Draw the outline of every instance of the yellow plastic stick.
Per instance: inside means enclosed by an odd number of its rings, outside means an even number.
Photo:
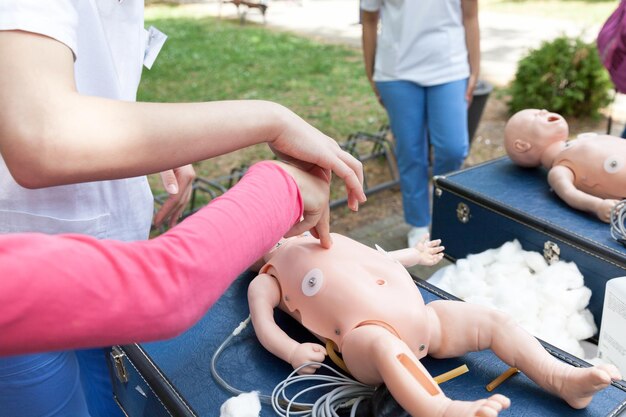
[[[512,367],[506,370],[506,371],[496,378],[486,386],[487,391],[491,392],[507,379],[511,377],[513,375],[519,372],[518,368]]]
[[[454,369],[437,376],[433,378],[437,384],[440,384],[447,381],[459,376],[470,371],[465,363],[464,365],[458,367]]]
[[[332,340],[328,339],[326,341],[326,350],[329,357],[332,361],[333,362],[343,370],[350,375],[352,375],[351,374],[347,368],[344,361],[337,354],[335,350],[336,346],[336,345]]]

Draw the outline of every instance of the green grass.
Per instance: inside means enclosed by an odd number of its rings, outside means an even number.
[[[572,21],[580,24],[581,29],[592,26],[601,25],[618,5],[617,0],[479,0],[479,6],[480,10],[498,12],[510,14],[543,17]]]
[[[386,122],[386,115],[375,99],[366,80],[360,51],[347,47],[318,43],[309,39],[275,31],[251,24],[241,25],[235,22],[198,14],[198,7],[153,6],[146,9],[146,26],[153,24],[169,36],[152,70],[144,72],[137,99],[144,101],[190,102],[235,99],[259,99],[275,101],[288,107],[322,131],[341,142],[352,132],[359,131],[373,132]],[[259,146],[196,165],[198,174],[210,178],[228,173],[233,166],[271,157],[270,153],[265,146]],[[155,188],[159,181],[152,181]]]

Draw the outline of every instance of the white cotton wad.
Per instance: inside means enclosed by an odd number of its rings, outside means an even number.
[[[499,248],[491,249],[481,253],[468,255],[466,259],[459,259],[455,265],[446,268],[433,279],[433,284],[468,302],[496,308],[509,314],[524,328],[532,334],[549,343],[583,359],[585,355],[581,342],[595,334],[597,330],[592,314],[587,308],[591,295],[591,290],[584,286],[584,278],[574,263],[561,261],[548,265],[542,255],[536,252],[524,251],[518,241],[514,240],[506,243]]]
[[[220,409],[220,417],[257,417],[260,415],[261,407],[258,392],[254,391],[249,393],[242,393],[236,397],[232,397],[223,403]]]

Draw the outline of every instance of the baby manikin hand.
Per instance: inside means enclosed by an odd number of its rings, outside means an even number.
[[[308,362],[323,362],[326,355],[326,349],[321,345],[314,343],[303,343],[298,345],[291,355],[289,362],[293,367],[295,369]],[[298,373],[301,374],[314,374],[319,367],[312,365],[301,369]]]
[[[597,204],[595,212],[598,218],[604,222],[609,223],[611,222],[611,210],[620,202],[617,200],[609,199],[601,200],[599,204]]]
[[[425,234],[413,249],[419,253],[419,257],[418,264],[429,266],[437,264],[443,257],[443,253],[444,247],[439,245],[441,244],[441,239],[433,240],[429,240],[429,234]]]

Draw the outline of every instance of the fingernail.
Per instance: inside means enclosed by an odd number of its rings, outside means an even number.
[[[169,194],[177,194],[178,192],[178,187],[174,184],[169,184],[166,189]]]

